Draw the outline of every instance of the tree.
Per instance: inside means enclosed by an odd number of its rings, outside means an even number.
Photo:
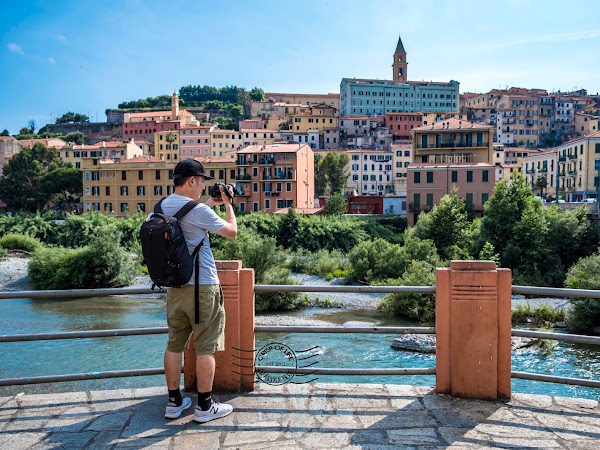
[[[59,203],[73,202],[77,198],[81,196],[83,187],[81,170],[72,167],[71,163],[67,163],[66,165],[58,167],[44,175],[42,178],[42,187],[46,192],[51,193],[55,196],[55,200]]]
[[[421,214],[417,223],[414,228],[414,235],[421,239],[431,239],[434,243],[441,258],[446,260],[463,258],[468,257],[468,232],[469,228],[464,200],[459,198],[457,190],[453,190],[452,193],[443,197],[438,205],[434,206],[429,213]]]
[[[28,123],[29,133],[31,134],[35,134],[35,130],[37,126],[35,120],[31,119]]]
[[[540,190],[540,196],[542,196],[543,198],[544,193],[544,189],[548,187],[548,183],[546,175],[539,175],[536,181],[536,186],[541,189]]]
[[[170,144],[176,141],[177,137],[176,134],[170,131],[165,135],[165,140]]]
[[[240,119],[244,112],[242,105],[231,105],[229,108],[230,116],[231,114],[232,119],[236,120]]]
[[[253,101],[264,101],[265,99],[264,91],[257,87],[253,87],[249,92],[250,99]]]
[[[42,210],[47,207],[55,195],[60,193],[64,188],[62,181],[53,179],[55,176],[60,177],[64,176],[65,172],[54,172],[54,176],[49,174],[62,167],[68,167],[72,170],[77,170],[65,165],[56,149],[47,147],[37,142],[32,149],[25,148],[10,159],[4,167],[4,175],[0,180],[0,196],[11,210],[23,210],[31,212]],[[61,191],[55,191],[59,185]],[[66,182],[67,185],[72,186],[71,182]],[[72,180],[70,172],[68,176]]]
[[[320,164],[322,159],[322,154],[314,154],[314,166],[315,164],[314,172],[315,196],[321,196],[325,195],[325,191],[327,186],[327,178],[325,172]]]
[[[246,89],[242,88],[238,88],[237,99],[237,103],[241,104],[243,108],[243,112],[245,117],[248,117],[250,113],[252,99],[249,92]]]
[[[315,193],[317,193],[317,184],[319,183],[318,189],[326,193],[332,194],[335,192],[339,192],[346,186],[350,172],[348,166],[350,159],[347,153],[340,153],[330,152],[323,158],[315,158]],[[317,176],[320,180],[317,182]]]
[[[345,199],[340,192],[335,192],[330,196],[325,205],[324,209],[327,215],[342,215],[346,213],[347,209],[347,204]]]
[[[70,123],[82,123],[89,122],[89,118],[87,115],[76,113],[71,112],[67,112],[60,117],[55,120],[55,123],[59,124]]]
[[[64,140],[67,142],[73,142],[76,144],[80,145],[84,144],[84,136],[82,132],[76,131],[78,132],[71,132],[64,136]]]
[[[20,128],[19,135],[30,135],[30,129],[26,127]]]
[[[4,129],[0,134],[0,136],[9,136],[9,131],[6,129]]]

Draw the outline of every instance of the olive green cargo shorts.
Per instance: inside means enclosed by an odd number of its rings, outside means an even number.
[[[195,299],[194,284],[176,288],[167,289],[167,320],[169,331],[167,350],[176,353],[180,353],[187,348],[187,343],[192,331],[194,332],[193,339],[196,355],[203,355],[212,354],[217,351],[223,351],[225,347],[225,314],[222,291],[220,285],[199,285],[199,323],[195,324]]]

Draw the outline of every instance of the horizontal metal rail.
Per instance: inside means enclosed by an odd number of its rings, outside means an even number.
[[[341,286],[337,285],[333,286],[307,285],[255,285],[255,292],[323,292],[346,293],[400,293],[423,294],[435,294],[435,286],[369,286],[365,285],[355,286]]]
[[[600,345],[600,337],[592,336],[558,333],[534,331],[515,329],[511,329],[511,335],[517,337],[524,337],[542,339],[547,339],[567,342],[583,344]]]
[[[533,381],[549,382],[554,383],[573,385],[579,386],[596,388],[600,388],[600,380],[588,380],[579,378],[575,378],[555,376],[538,374],[523,372],[515,372],[511,372],[511,377],[517,379],[521,379]]]
[[[46,340],[75,339],[86,338],[111,337],[122,336],[150,335],[157,334],[168,334],[168,327],[156,327],[152,328],[111,329],[104,330],[82,331],[51,333],[30,334],[0,335],[0,342],[16,342]]]
[[[32,377],[10,378],[0,379],[0,386],[27,385],[60,382],[79,381],[100,379],[119,378],[126,377],[159,375],[164,374],[164,368],[159,368],[136,369],[128,370],[123,370],[96,372],[42,376]]]
[[[332,368],[319,368],[315,367],[301,368],[278,366],[255,366],[256,372],[273,373],[300,374],[323,375],[342,375],[346,376],[361,375],[436,375],[436,368],[404,368],[382,369],[354,369]]]
[[[10,291],[0,292],[0,300],[5,299],[16,299],[27,298],[31,299],[38,298],[72,298],[95,297],[100,297],[116,295],[130,295],[149,294],[166,293],[166,290],[157,288],[153,290],[149,288],[108,288],[104,289],[83,289],[61,290],[47,290],[25,291]]]
[[[537,295],[577,298],[577,297],[586,298],[600,298],[600,290],[571,289],[565,288],[536,287],[532,286],[526,286],[512,285],[512,294]]]
[[[326,327],[314,326],[255,326],[255,332],[309,333],[346,333],[369,334],[435,334],[435,327],[344,327],[324,326]]]

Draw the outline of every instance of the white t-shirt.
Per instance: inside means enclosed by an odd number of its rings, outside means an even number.
[[[199,252],[199,284],[205,285],[210,284],[219,284],[216,268],[210,245],[209,237],[209,233],[215,233],[219,231],[226,225],[226,221],[221,218],[210,208],[203,203],[200,203],[185,215],[179,223],[185,237],[189,253],[192,254],[198,244],[203,240],[205,240]],[[163,200],[161,205],[163,214],[167,216],[173,216],[188,202],[193,199],[176,194],[172,194]],[[194,272],[187,284],[195,284]]]

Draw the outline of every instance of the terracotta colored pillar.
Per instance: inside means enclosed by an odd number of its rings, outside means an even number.
[[[215,261],[223,293],[226,316],[225,339],[225,351],[215,353],[216,369],[213,387],[214,392],[245,392],[254,390],[254,269],[242,269],[242,261]],[[192,339],[189,348],[184,354],[184,385],[186,390],[195,392],[196,386],[195,361],[196,357]]]
[[[507,269],[497,269],[494,261],[452,261],[449,268],[437,268],[436,279],[436,392],[466,398],[491,399],[510,399],[511,392],[511,271]]]

